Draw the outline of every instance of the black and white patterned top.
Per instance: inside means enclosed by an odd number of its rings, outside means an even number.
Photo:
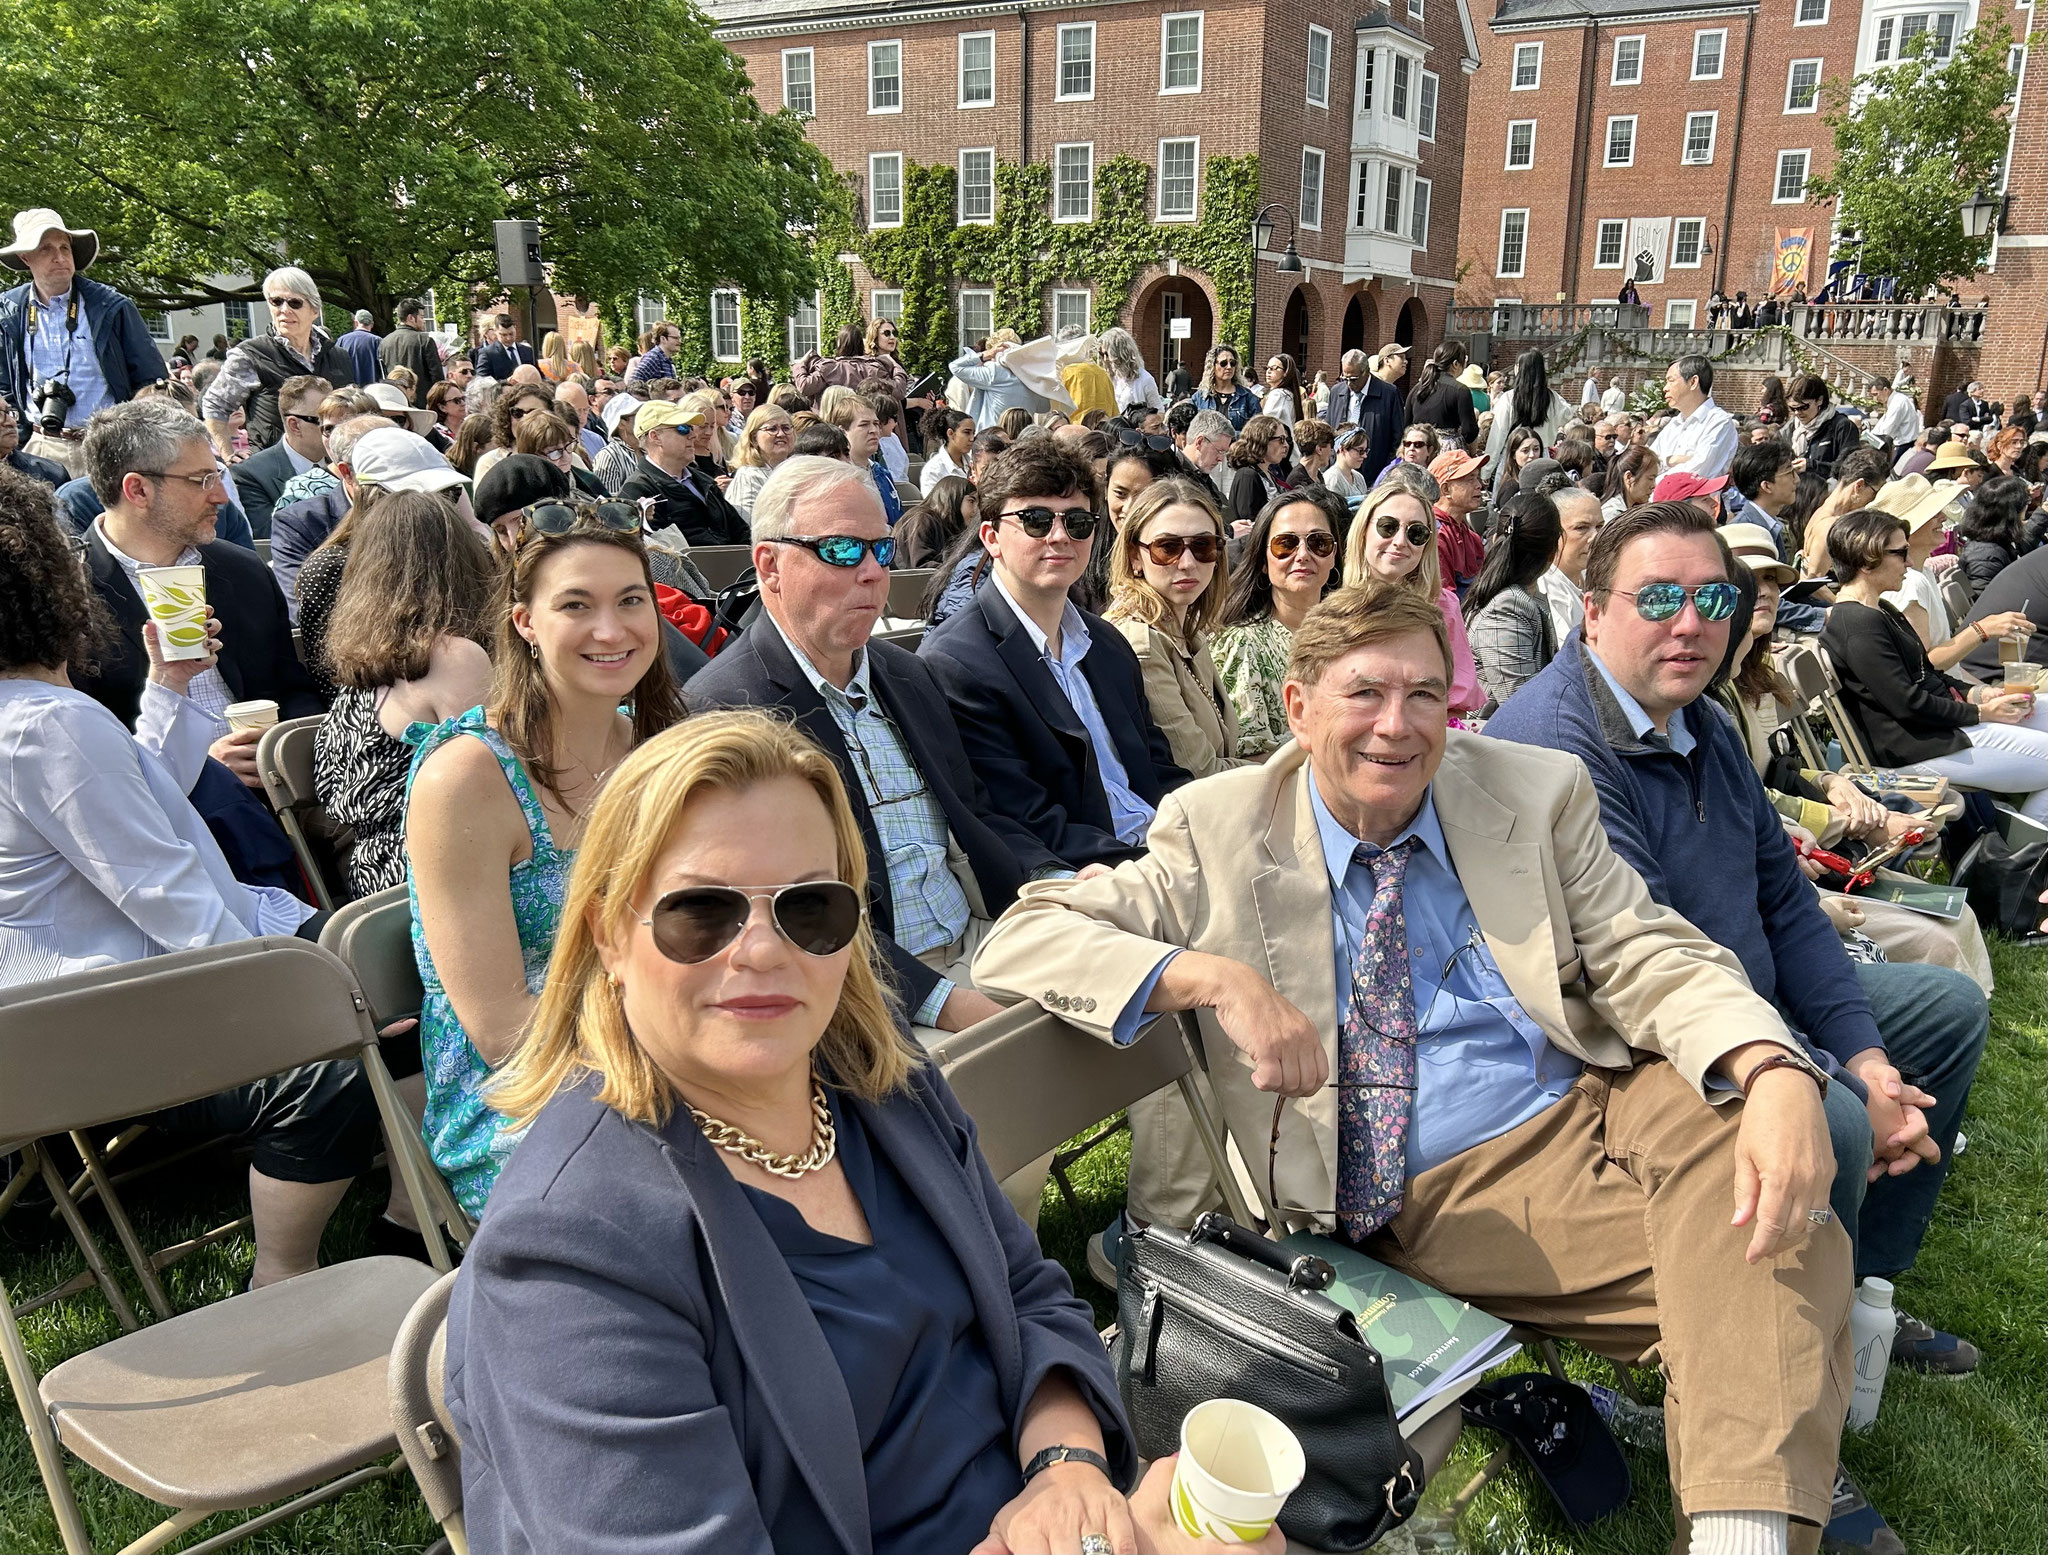
[[[347,687],[340,689],[318,733],[315,746],[315,781],[320,800],[335,822],[353,829],[356,843],[345,859],[351,887],[358,898],[406,882],[403,829],[407,776],[413,754],[412,747],[386,733],[378,719],[379,692]]]

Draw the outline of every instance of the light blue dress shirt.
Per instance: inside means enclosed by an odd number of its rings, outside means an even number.
[[[1407,1145],[1407,1175],[1412,1178],[1522,1124],[1562,1100],[1581,1071],[1581,1061],[1551,1045],[1540,1026],[1521,1009],[1486,945],[1449,855],[1432,800],[1426,794],[1421,810],[1396,840],[1419,839],[1404,876],[1403,908],[1417,1016],[1417,1081]],[[1332,887],[1335,977],[1340,1022],[1351,1003],[1352,973],[1374,892],[1373,871],[1353,858],[1361,842],[1332,817],[1311,779],[1311,802]]]
[[[1059,656],[1052,656],[1048,639],[1005,587],[999,572],[991,570],[990,581],[1019,620],[1083,726],[1093,747],[1110,807],[1116,836],[1130,846],[1143,846],[1156,810],[1130,788],[1128,776],[1081,664],[1091,645],[1091,637],[1077,607],[1070,600],[1064,605]]]
[[[1689,755],[1696,743],[1685,723],[1682,710],[1674,711],[1668,721],[1668,735],[1658,736],[1652,719],[1635,698],[1618,682],[1597,653],[1589,648],[1587,656],[1615,698],[1636,737],[1653,743],[1662,740],[1672,752],[1682,757]]]
[[[62,380],[76,396],[66,415],[66,428],[82,428],[93,413],[110,403],[106,380],[96,350],[87,311],[81,304],[78,311],[75,334],[68,328],[67,317],[71,296],[69,291],[45,304],[31,286],[29,300],[34,330],[28,341],[28,358],[32,373],[31,414],[35,389],[48,380]],[[24,440],[33,427],[24,427]]]

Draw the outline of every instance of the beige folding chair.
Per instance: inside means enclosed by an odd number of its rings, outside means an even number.
[[[65,1470],[63,1449],[118,1483],[175,1510],[128,1551],[148,1555],[212,1514],[291,1500],[191,1549],[213,1550],[367,1481],[395,1473],[386,1383],[389,1350],[405,1314],[435,1279],[428,1266],[403,1258],[369,1258],[332,1266],[157,1323],[66,1360],[39,1381],[4,1289],[0,1284],[0,1351],[67,1552],[84,1555],[92,1541]],[[16,1139],[79,1130],[203,1097],[297,1066],[329,1058],[357,1057],[368,1075],[387,1134],[398,1138],[410,1124],[380,1057],[366,1002],[345,965],[328,952],[298,939],[266,938],[208,947],[0,991],[0,1137]],[[424,1225],[431,1207],[412,1193],[414,1211]]]
[[[461,1444],[445,1400],[446,1320],[455,1274],[443,1275],[419,1298],[401,1325],[393,1346],[387,1375],[391,1421],[405,1460],[454,1555],[468,1555],[462,1508]]]
[[[331,910],[348,892],[337,889],[330,875],[333,859],[322,859],[307,828],[313,820],[324,833],[332,830],[316,788],[314,773],[314,743],[323,718],[316,716],[279,722],[264,731],[256,752],[259,777],[320,907]]]
[[[926,631],[922,625],[914,627],[880,631],[874,634],[877,640],[888,642],[901,647],[910,652],[916,652]]]
[[[737,581],[752,565],[752,547],[744,545],[693,547],[687,552],[688,560],[698,568],[711,588],[721,591]]]
[[[423,989],[411,940],[411,910],[408,890],[402,884],[340,907],[322,928],[320,944],[347,964],[368,1005],[373,1027],[380,1031],[395,1021],[419,1016],[423,1000]],[[466,1249],[473,1233],[472,1225],[425,1148],[418,1124],[407,1109],[410,1126],[387,1140],[394,1170],[401,1174],[415,1200],[433,1205],[433,1216],[420,1222],[433,1266],[444,1271],[453,1266],[440,1234],[443,1228],[459,1247]]]
[[[1967,576],[1959,565],[1947,571],[1941,578],[1940,591],[1953,633],[1961,630],[1974,605]]]
[[[921,607],[923,597],[935,570],[928,568],[900,568],[892,570],[885,614],[889,619],[919,621],[923,619]]]

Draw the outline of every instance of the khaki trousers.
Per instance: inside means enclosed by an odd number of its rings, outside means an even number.
[[[1205,1210],[1222,1208],[1223,1201],[1212,1164],[1201,1143],[1190,1112],[1177,1087],[1169,1085],[1126,1109],[1132,1137],[1127,1199],[1127,1212],[1140,1223],[1186,1228]],[[1222,1116],[1205,1073],[1196,1068],[1191,1079],[1210,1099],[1211,1115]]]
[[[1826,1524],[1851,1378],[1849,1319],[1852,1285],[1848,1237],[1837,1224],[1818,1227],[1804,1243],[1752,1267],[1743,1257],[1752,1228],[1733,1226],[1733,1162],[1741,1102],[1710,1109],[1666,1061],[1648,1060],[1630,1071],[1587,1070],[1564,1099],[1538,1117],[1411,1180],[1400,1215],[1363,1245],[1372,1256],[1506,1320],[1577,1342],[1621,1364],[1658,1364],[1664,1375],[1667,1447],[1675,1503],[1685,1514],[1725,1510],[1782,1511],[1809,1524]]]

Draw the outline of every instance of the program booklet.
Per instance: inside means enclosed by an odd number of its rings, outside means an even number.
[[[1281,1245],[1296,1253],[1320,1256],[1333,1266],[1338,1277],[1326,1294],[1357,1317],[1361,1332],[1383,1358],[1386,1379],[1398,1422],[1410,1433],[1456,1400],[1477,1377],[1520,1350],[1509,1325],[1473,1306],[1393,1270],[1342,1242],[1302,1231],[1284,1239]]]

